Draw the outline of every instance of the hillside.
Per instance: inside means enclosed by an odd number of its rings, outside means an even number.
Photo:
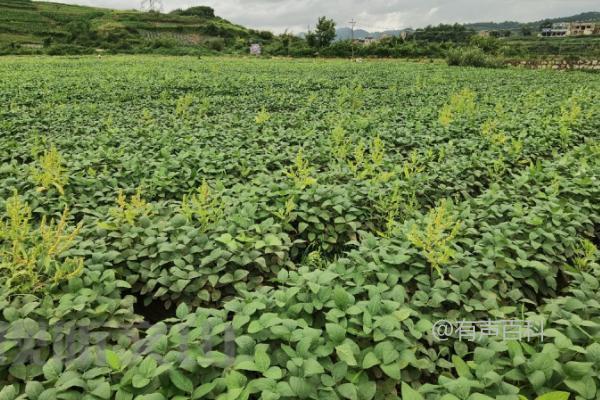
[[[233,43],[236,39],[253,37],[269,39],[270,33],[252,31],[216,16],[209,7],[195,7],[184,12],[180,10],[166,14],[133,10],[117,10],[44,2],[34,2],[27,0],[0,0],[0,46],[12,46],[39,47],[60,44],[66,44],[98,48],[114,48],[125,49],[137,46],[200,46],[217,49],[224,46],[226,41]]]

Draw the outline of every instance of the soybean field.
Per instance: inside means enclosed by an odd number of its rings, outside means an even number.
[[[0,400],[334,399],[369,400],[597,399],[600,391],[600,75],[593,73],[447,67],[441,64],[392,61],[307,60],[132,56],[4,58],[0,59]]]

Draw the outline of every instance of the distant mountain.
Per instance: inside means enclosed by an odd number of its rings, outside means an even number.
[[[504,22],[483,22],[463,24],[468,28],[478,31],[484,31],[505,30],[518,31],[523,27],[527,27],[534,31],[540,31],[542,23],[573,22],[578,21],[585,22],[596,21],[600,22],[600,12],[585,12],[575,15],[566,17],[540,20],[541,21],[529,22],[506,21]],[[384,31],[385,32],[371,32],[360,29],[354,29],[354,39],[363,39],[367,37],[379,38],[385,34],[392,36],[397,36],[404,31],[412,32],[412,29]],[[352,34],[351,28],[347,27],[341,27],[336,30],[336,40],[347,40],[351,38]]]
[[[364,39],[368,37],[372,37],[377,39],[383,36],[398,36],[404,31],[412,31],[412,29],[398,30],[390,30],[379,32],[370,32],[365,30],[359,29],[354,29],[354,39]],[[352,29],[345,27],[340,28],[336,29],[336,40],[347,40],[352,38]]]

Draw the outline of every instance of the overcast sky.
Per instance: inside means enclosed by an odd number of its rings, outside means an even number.
[[[422,27],[431,24],[462,22],[478,22],[514,20],[519,21],[530,21],[565,16],[587,11],[600,11],[600,3],[596,0],[454,0],[450,1],[434,0],[162,0],[164,11],[199,5],[207,5],[213,7],[218,15],[233,22],[252,28],[271,30],[278,33],[287,29],[296,33],[306,30],[308,25],[314,26],[317,16],[325,15],[335,20],[339,26],[348,26],[348,21],[353,18],[357,21],[357,28],[372,31]],[[54,0],[64,3],[99,6],[124,9],[139,8],[141,0]]]

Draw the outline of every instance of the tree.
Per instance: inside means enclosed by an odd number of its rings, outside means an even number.
[[[317,37],[315,33],[311,31],[310,31],[306,34],[305,38],[309,46],[315,48],[313,47],[318,47],[318,41]]]
[[[318,47],[320,48],[329,46],[335,38],[336,34],[335,28],[336,24],[332,19],[328,19],[324,16],[319,18],[316,28],[315,35],[317,48]]]
[[[89,39],[91,35],[91,29],[89,21],[81,19],[82,20],[75,20],[68,23],[65,27],[69,34],[69,41],[74,42],[78,41],[79,42],[85,41]]]
[[[527,36],[525,37],[532,36],[532,31],[530,27],[526,26],[522,26],[521,28],[521,32],[522,36]]]
[[[443,42],[466,43],[473,35],[477,34],[473,30],[459,24],[449,25],[441,24],[437,26],[428,26],[416,31],[416,39],[420,41],[429,42],[435,42],[439,43]]]
[[[206,6],[197,6],[195,7],[191,7],[187,9],[183,10],[179,9],[172,11],[171,14],[179,15],[192,16],[196,16],[209,19],[215,18],[215,13],[213,8]]]
[[[284,33],[279,36],[279,38],[281,41],[282,48],[284,49],[286,55],[289,55],[290,50],[290,46],[292,42],[294,39],[294,35],[290,34],[287,30]]]

